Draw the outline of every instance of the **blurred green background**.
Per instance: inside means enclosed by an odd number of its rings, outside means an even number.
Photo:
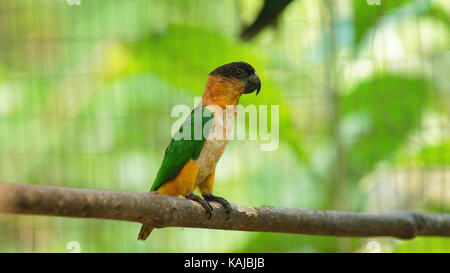
[[[222,64],[241,60],[253,64],[262,80],[261,96],[243,96],[241,104],[280,105],[280,146],[275,152],[260,151],[260,141],[231,141],[216,171],[215,193],[235,203],[253,206],[266,205],[356,211],[390,211],[411,209],[430,212],[450,212],[450,2],[446,0],[381,0],[380,5],[369,5],[377,1],[350,0],[295,0],[291,1],[235,0],[82,0],[76,5],[77,0],[1,0],[0,6],[0,181],[7,182],[138,192],[149,190],[170,138],[170,127],[176,119],[169,116],[175,104],[193,105],[193,96],[201,96],[208,73]],[[405,241],[388,238],[345,238],[195,229],[168,228],[154,231],[146,243],[136,241],[140,224],[117,221],[28,216],[0,215],[0,252],[70,252],[75,244],[84,252],[450,252],[450,238],[419,238]]]

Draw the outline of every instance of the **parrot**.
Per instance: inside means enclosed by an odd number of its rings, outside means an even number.
[[[198,202],[203,208],[210,220],[213,208],[208,202],[217,202],[224,208],[228,219],[231,217],[232,207],[226,199],[212,194],[216,166],[226,147],[229,139],[222,134],[229,136],[233,126],[237,106],[241,95],[256,92],[257,96],[261,89],[261,81],[255,70],[250,64],[241,61],[226,64],[214,69],[208,76],[200,102],[194,109],[174,135],[165,151],[164,157],[150,191],[155,191],[161,194],[177,197],[182,196],[187,199]],[[151,225],[143,223],[137,239],[145,241],[153,229]],[[196,126],[201,126],[202,132],[201,137],[191,137],[195,132]],[[220,110],[224,111],[231,108],[234,112],[230,115],[218,114]],[[197,188],[202,197],[193,193]]]

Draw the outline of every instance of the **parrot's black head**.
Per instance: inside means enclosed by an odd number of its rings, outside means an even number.
[[[251,93],[257,90],[257,96],[261,88],[261,82],[254,68],[249,64],[245,62],[233,62],[219,67],[210,73],[210,76],[218,76],[230,79],[236,79],[245,84],[243,92],[245,94]]]

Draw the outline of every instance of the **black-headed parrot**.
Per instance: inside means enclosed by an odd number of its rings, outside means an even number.
[[[224,198],[212,195],[214,180],[215,168],[224,151],[228,142],[228,137],[233,127],[236,106],[242,94],[247,94],[257,91],[257,95],[261,88],[261,82],[254,68],[246,62],[234,62],[219,67],[210,73],[205,86],[201,103],[194,109],[173,138],[166,149],[163,161],[150,190],[163,194],[173,196],[183,196],[188,199],[199,202],[210,218],[212,214],[212,207],[208,202],[217,202],[223,206],[229,219],[232,211],[231,205]],[[146,240],[153,229],[151,225],[143,224],[137,240]],[[194,129],[200,127],[203,133],[199,137],[195,137]],[[197,187],[203,198],[192,193]],[[222,113],[230,109],[234,111],[231,115]]]

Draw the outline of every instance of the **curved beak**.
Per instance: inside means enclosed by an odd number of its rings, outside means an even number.
[[[256,95],[258,95],[261,88],[261,82],[258,76],[255,71],[255,73],[251,75],[247,81],[244,91],[244,95],[245,94],[253,93],[256,89],[257,92]]]

